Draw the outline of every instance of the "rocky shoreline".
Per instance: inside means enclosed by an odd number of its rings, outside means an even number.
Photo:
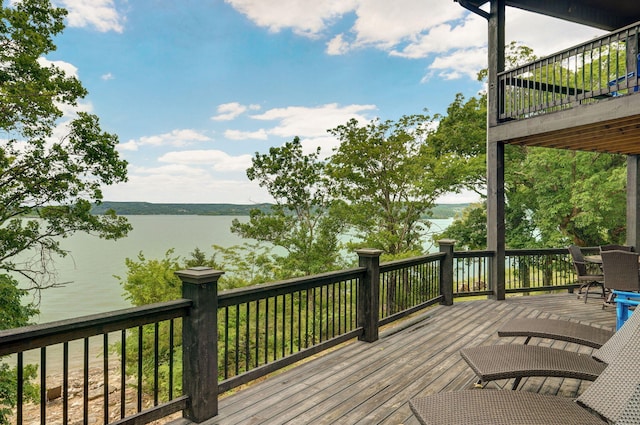
[[[68,405],[68,425],[96,424],[104,424],[104,391],[105,387],[103,367],[89,367],[88,390],[88,401],[87,422],[84,421],[84,375],[82,371],[69,372]],[[45,406],[46,424],[63,424],[62,374],[56,374],[47,375],[47,389],[48,399]],[[109,365],[108,372],[109,379],[108,386],[108,423],[121,419],[120,403],[123,386],[120,379],[120,366],[118,362]],[[137,413],[137,382],[133,379],[124,383],[126,414],[129,415]],[[23,425],[37,425],[41,423],[41,407],[39,403],[28,403],[23,406]],[[163,424],[181,418],[181,414],[179,412],[152,424]],[[153,398],[143,394],[142,401],[143,409],[153,406]],[[10,423],[17,423],[15,414],[10,418]]]

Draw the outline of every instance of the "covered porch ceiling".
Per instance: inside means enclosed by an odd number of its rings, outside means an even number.
[[[506,6],[512,7],[561,19],[609,31],[624,27],[640,20],[640,1],[636,0],[505,0]],[[489,0],[454,0],[466,8],[478,8],[490,2]]]
[[[580,104],[561,110],[517,120],[505,121],[489,128],[487,141],[531,146],[632,155],[640,155],[640,92],[611,98],[588,104]]]
[[[508,143],[528,146],[610,153],[630,155],[640,155],[640,114],[632,116],[584,125],[555,131],[514,138],[508,141]]]

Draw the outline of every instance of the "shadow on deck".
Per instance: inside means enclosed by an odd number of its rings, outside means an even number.
[[[586,303],[572,294],[515,297],[499,302],[488,300],[457,302],[452,307],[437,306],[407,322],[386,330],[375,343],[355,342],[344,345],[327,354],[291,368],[220,399],[220,415],[204,423],[221,425],[232,424],[392,424],[414,425],[418,423],[412,415],[407,402],[411,398],[444,391],[455,391],[473,386],[475,375],[458,354],[459,349],[469,346],[503,343],[523,343],[523,338],[498,338],[496,330],[514,317],[537,317],[569,319],[613,329],[615,325],[615,308],[601,309],[601,299],[594,296]],[[589,382],[563,378],[529,378],[522,381],[520,390],[574,397],[585,389]],[[530,343],[589,353],[590,348],[569,343],[535,338]],[[509,381],[494,381],[488,386],[510,388]]]

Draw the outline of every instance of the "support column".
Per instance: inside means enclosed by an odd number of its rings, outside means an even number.
[[[369,342],[373,342],[379,339],[379,302],[380,284],[379,265],[380,257],[383,251],[376,249],[360,249],[355,251],[359,257],[359,266],[367,269],[365,276],[361,281],[358,287],[358,295],[357,316],[358,326],[364,328],[364,333],[358,340]]]
[[[640,155],[629,155],[627,158],[627,182],[626,229],[626,244],[634,247],[634,251],[640,251],[640,162]]]
[[[493,293],[491,297],[497,300],[503,300],[505,296],[505,211],[504,180],[504,142],[490,142],[487,138],[487,249],[494,253],[489,269],[489,287]],[[497,75],[505,69],[505,0],[491,0],[490,13],[488,25],[488,49],[489,53],[488,64],[488,112],[487,135],[491,132],[492,127],[497,125],[501,102],[499,94],[498,79]]]
[[[490,260],[489,277],[489,288],[493,293],[491,297],[497,300],[505,300],[505,208],[504,185],[504,144],[499,142],[494,143],[489,143],[487,147],[487,168],[488,172],[487,183],[487,249],[495,254]]]
[[[223,272],[207,267],[196,267],[174,273],[182,280],[182,297],[193,301],[189,316],[183,318],[183,393],[189,396],[189,405],[182,415],[187,419],[196,423],[204,422],[218,414],[217,319],[218,302],[217,297],[217,282]]]

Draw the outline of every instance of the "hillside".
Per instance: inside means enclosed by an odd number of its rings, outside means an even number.
[[[226,204],[194,204],[172,203],[123,202],[112,202],[106,201],[99,205],[95,205],[92,209],[92,213],[97,215],[104,214],[107,210],[112,209],[119,215],[241,215],[249,215],[250,210],[256,208],[267,211],[269,210],[271,204],[252,204],[248,205]]]
[[[270,208],[271,204],[249,204],[245,205],[237,204],[194,204],[172,203],[125,202],[114,202],[106,201],[99,205],[94,205],[92,213],[97,215],[104,214],[107,210],[112,209],[119,215],[197,215],[238,216],[249,215],[249,210],[257,208],[267,212]],[[434,208],[432,214],[427,218],[435,218],[437,219],[454,217],[459,212],[469,204],[439,204]]]

